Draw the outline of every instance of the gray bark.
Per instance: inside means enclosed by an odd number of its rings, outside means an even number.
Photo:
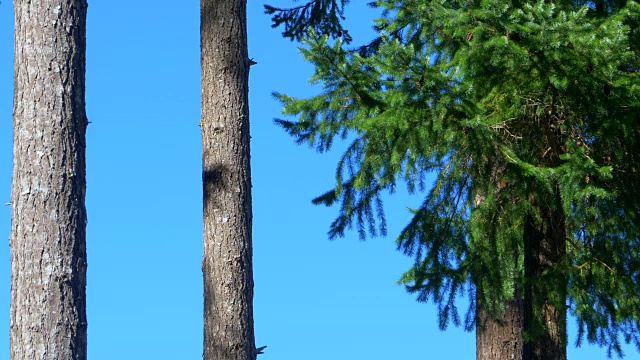
[[[11,261],[10,355],[12,360],[27,359],[53,360],[86,359],[86,277],[85,134],[87,123],[85,108],[85,43],[87,2],[79,0],[43,0],[37,1],[15,0],[14,125],[14,155],[11,202],[12,210],[12,225],[10,241]]]
[[[499,318],[495,318],[488,315],[479,306],[477,310],[476,335],[476,360],[523,360],[523,338],[522,334],[523,328],[523,299],[518,293],[515,298],[504,303],[504,314]]]
[[[249,63],[247,47],[246,16],[246,0],[201,0],[201,24],[202,116],[201,123],[202,137],[204,204],[204,255],[202,268],[204,277],[204,360],[252,360],[256,358],[253,324],[252,220],[248,89]]]

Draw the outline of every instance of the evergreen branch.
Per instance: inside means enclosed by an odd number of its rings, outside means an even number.
[[[293,41],[299,41],[307,35],[310,28],[321,34],[328,35],[334,38],[342,38],[345,42],[349,43],[352,39],[347,30],[343,28],[342,23],[344,19],[344,9],[349,0],[330,0],[313,0],[302,5],[290,8],[280,8],[269,5],[264,5],[265,13],[272,16],[272,29],[284,25],[283,37],[288,38]]]
[[[349,84],[351,88],[356,94],[363,105],[368,105],[368,107],[372,107],[376,106],[381,109],[384,109],[384,104],[376,100],[370,96],[367,92],[363,92],[360,88],[348,73],[343,69],[339,66],[337,62],[339,58],[335,56],[332,56],[325,51],[319,51],[318,53],[324,56],[319,60],[325,62],[331,66],[339,75],[339,78],[343,79]],[[324,50],[328,49],[325,46]]]
[[[640,320],[640,247],[639,196],[640,144],[638,126],[640,103],[638,78],[633,71],[639,67],[640,7],[634,2],[606,2],[612,8],[595,16],[585,2],[537,2],[520,7],[495,7],[493,3],[473,4],[461,1],[427,2],[418,10],[414,1],[384,1],[385,17],[376,22],[380,36],[362,47],[344,50],[341,39],[333,46],[327,46],[328,33],[308,34],[303,55],[317,67],[313,79],[326,85],[323,94],[308,100],[284,99],[286,114],[299,116],[298,123],[278,123],[298,141],[307,141],[319,151],[327,151],[336,135],[357,137],[338,162],[335,188],[313,199],[315,204],[340,205],[339,215],[331,225],[329,235],[334,239],[355,225],[361,239],[385,227],[380,193],[387,188],[392,193],[398,180],[404,181],[410,193],[429,171],[439,171],[435,183],[396,240],[398,249],[414,259],[414,265],[399,281],[421,301],[433,300],[438,306],[440,327],[460,323],[455,301],[466,285],[473,305],[491,314],[498,314],[505,299],[512,299],[516,288],[529,281],[540,281],[538,301],[564,302],[565,294],[578,321],[578,337],[607,347],[611,353],[620,351],[620,335],[638,344],[638,324]],[[536,219],[535,227],[545,225],[543,207],[564,211],[557,231],[565,231],[567,251],[549,264],[539,264],[546,272],[532,279],[524,261],[523,224],[529,215]],[[474,320],[470,306],[464,320],[466,329]]]

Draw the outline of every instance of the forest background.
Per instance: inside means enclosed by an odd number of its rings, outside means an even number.
[[[202,353],[202,220],[200,129],[199,7],[194,2],[182,7],[171,1],[113,1],[90,1],[87,24],[87,112],[90,123],[87,133],[88,285],[89,355],[90,359],[199,359]],[[249,55],[259,63],[251,68],[250,83],[254,225],[255,325],[257,346],[269,346],[260,359],[472,359],[475,353],[475,335],[450,326],[444,333],[438,330],[435,306],[417,303],[396,281],[413,261],[395,250],[394,237],[409,218],[408,206],[416,206],[423,197],[400,193],[386,199],[390,237],[361,242],[354,231],[338,241],[328,242],[326,232],[337,210],[313,206],[310,200],[333,186],[334,167],[343,147],[337,146],[331,154],[320,156],[304,146],[298,146],[271,120],[280,115],[281,105],[270,95],[274,91],[302,97],[318,92],[306,82],[314,69],[301,58],[295,44],[281,38],[280,30],[270,28],[270,18],[263,13],[263,1],[248,0]],[[13,17],[11,1],[0,3],[0,203],[10,201],[11,163],[11,120],[13,85]],[[8,354],[10,271],[8,242],[0,248],[0,310],[0,326],[8,335],[0,337],[0,354]],[[347,25],[356,44],[372,38],[371,21],[378,13],[365,7],[365,2],[354,2],[347,10]],[[575,325],[569,320],[569,359],[606,359],[606,350],[591,346],[574,347]],[[10,207],[0,207],[0,236],[10,236]],[[285,7],[293,3],[281,0],[268,3]],[[626,347],[630,357],[637,355],[631,347]]]

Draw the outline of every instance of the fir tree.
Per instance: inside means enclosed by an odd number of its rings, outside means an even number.
[[[324,84],[322,93],[306,100],[276,93],[284,105],[284,114],[296,116],[298,121],[277,120],[299,143],[307,143],[324,153],[338,139],[351,141],[337,166],[336,187],[314,200],[316,204],[340,205],[339,214],[328,232],[333,239],[355,226],[361,237],[387,233],[381,195],[403,185],[413,192],[425,191],[425,198],[397,239],[398,248],[416,260],[400,281],[422,301],[432,300],[438,305],[441,329],[451,322],[472,328],[476,320],[476,301],[482,311],[497,317],[520,294],[524,294],[524,359],[566,359],[566,309],[578,319],[578,346],[585,338],[621,355],[621,339],[640,348],[640,120],[640,5],[633,1],[450,1],[380,0],[371,4],[382,9],[382,16],[374,21],[379,37],[368,45],[352,48],[336,14],[269,8],[276,24],[285,24],[285,36],[303,41],[302,55],[317,68],[312,80]],[[456,297],[467,293],[472,302],[462,320],[456,306]],[[316,0],[305,6],[332,3],[341,16],[345,2]],[[437,176],[431,188],[424,182],[430,172]]]

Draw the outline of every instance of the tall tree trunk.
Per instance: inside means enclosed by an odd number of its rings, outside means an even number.
[[[476,334],[476,360],[522,360],[523,352],[523,335],[522,337],[524,311],[522,298],[520,294],[516,293],[515,299],[507,301],[504,305],[505,310],[503,316],[497,319],[492,317],[482,310],[480,305],[477,309]]]
[[[498,318],[493,316],[483,309],[484,307],[479,296],[476,299],[476,360],[522,360],[523,352],[523,331],[524,313],[522,292],[517,288],[514,294],[514,299],[508,300],[503,304],[504,308],[504,313]],[[499,165],[491,174],[491,180],[497,182],[500,174],[505,168]],[[479,206],[486,197],[480,193],[475,195],[474,206]]]
[[[558,268],[566,253],[566,238],[564,216],[557,203],[555,208],[544,206],[541,210],[542,220],[537,224],[531,216],[527,216],[524,232],[525,251],[525,276],[527,283],[525,294],[525,308],[524,327],[532,341],[525,342],[524,353],[524,360],[566,360],[566,293],[567,281]],[[559,295],[554,299],[549,297],[552,291]]]
[[[15,0],[14,121],[14,157],[12,187],[11,273],[10,352],[11,359],[41,359],[52,360],[87,359],[86,285],[85,132],[87,124],[85,109],[85,43],[87,2],[80,0],[43,0],[37,1]]]
[[[523,297],[517,290],[515,299],[505,303],[505,313],[501,318],[497,319],[490,316],[483,311],[480,303],[477,309],[476,342],[476,360],[566,360],[566,310],[564,303],[566,296],[566,279],[557,272],[566,251],[564,216],[561,211],[547,207],[541,211],[543,219],[538,225],[531,216],[527,216],[524,231],[525,253],[525,277],[527,281]],[[549,299],[550,289],[559,294],[558,299]],[[527,333],[526,340],[523,332]]]
[[[204,209],[204,254],[203,263],[205,307],[204,312],[204,360],[254,360],[256,356],[253,322],[252,223],[248,87],[249,63],[247,45],[246,16],[246,0],[201,0],[202,118],[201,122],[203,161]]]
[[[504,304],[504,313],[500,318],[496,318],[487,313],[478,299],[476,299],[477,308],[476,335],[476,360],[566,360],[566,310],[565,305],[567,281],[559,267],[566,254],[566,238],[564,216],[562,212],[559,195],[557,193],[551,205],[539,205],[542,219],[537,224],[531,215],[526,217],[523,231],[524,249],[524,267],[526,283],[524,287],[524,295],[521,288],[516,289],[514,299],[508,301]],[[485,198],[479,193],[474,200],[474,205],[478,206]],[[549,298],[552,293],[559,294],[556,299]],[[532,196],[532,204],[538,204]]]
[[[542,211],[543,218],[540,224],[536,224],[531,216],[527,216],[524,231],[525,253],[525,277],[527,281],[523,298],[517,290],[515,299],[504,304],[505,312],[502,318],[496,319],[486,314],[478,303],[476,333],[476,360],[566,360],[566,310],[563,302],[566,297],[566,279],[558,274],[558,267],[566,252],[564,216],[561,211],[547,208]],[[558,300],[548,299],[549,288],[560,293]],[[535,320],[537,312],[542,323]],[[522,333],[527,332],[526,340]]]

